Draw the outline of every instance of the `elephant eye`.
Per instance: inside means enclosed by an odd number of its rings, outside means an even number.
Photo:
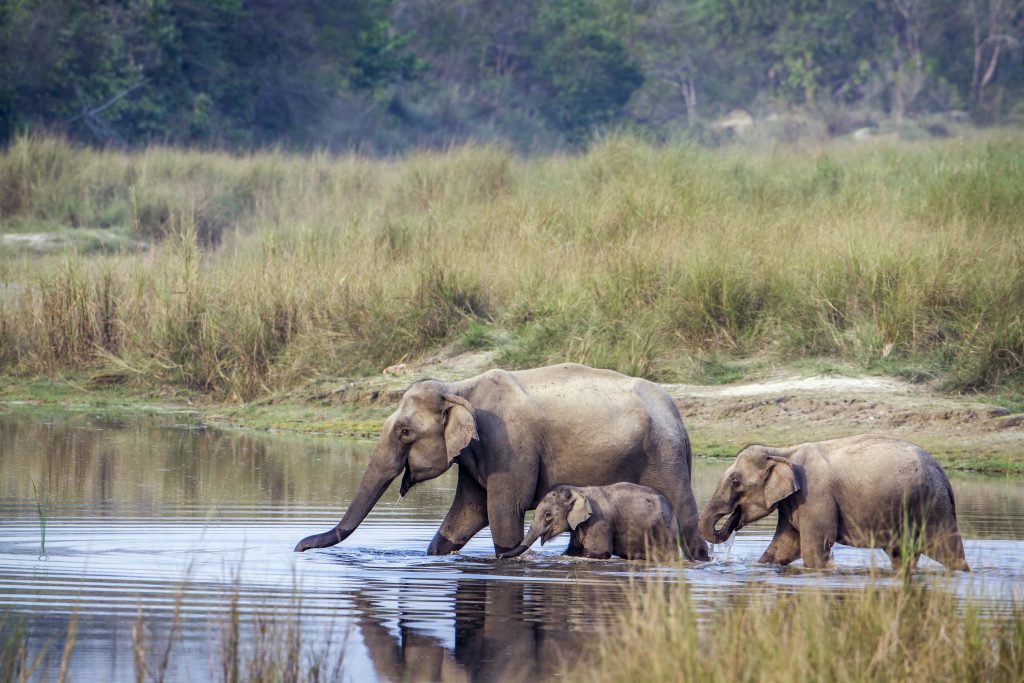
[[[740,484],[740,483],[739,479],[735,478],[732,481],[732,486],[735,490],[735,488],[739,488]]]
[[[552,513],[549,511],[545,513],[545,519],[549,519],[550,520],[552,516]]]
[[[400,437],[404,438],[409,436],[411,432],[408,428],[402,428],[400,432]]]

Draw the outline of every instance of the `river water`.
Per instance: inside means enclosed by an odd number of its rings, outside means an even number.
[[[835,547],[836,571],[812,572],[755,565],[774,531],[774,515],[739,533],[728,546],[717,546],[713,562],[682,569],[609,561],[572,560],[559,556],[568,541],[563,536],[517,561],[496,562],[486,528],[456,556],[428,557],[424,552],[453,498],[454,472],[417,486],[401,501],[395,484],[357,531],[339,547],[297,554],[291,550],[299,538],[328,528],[338,521],[365,468],[371,444],[328,438],[264,435],[204,428],[187,415],[129,416],[33,412],[0,414],[0,639],[20,628],[28,636],[30,660],[41,654],[33,678],[51,681],[58,673],[71,621],[75,640],[67,663],[75,681],[132,681],[140,669],[170,682],[230,678],[223,668],[237,642],[243,661],[258,638],[282,659],[299,638],[304,658],[317,657],[343,680],[521,680],[557,676],[624,599],[622,588],[632,578],[659,575],[689,585],[694,604],[706,615],[751,586],[788,593],[813,586],[838,591],[855,589],[871,580],[895,581],[881,552]],[[979,599],[985,610],[997,612],[1024,598],[1024,484],[1019,479],[952,475],[971,574],[951,576],[924,558],[917,579]],[[693,487],[699,506],[708,499],[727,461],[697,460]],[[137,662],[137,643],[146,654]]]

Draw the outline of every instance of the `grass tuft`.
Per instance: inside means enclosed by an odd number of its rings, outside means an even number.
[[[813,588],[789,595],[754,588],[737,594],[727,605],[710,615],[695,605],[684,582],[635,585],[630,606],[593,649],[592,665],[578,668],[580,680],[621,681],[846,681],[928,680],[933,681],[1019,681],[1024,675],[1024,609],[1015,603],[997,614],[984,613],[969,598],[964,604],[949,589],[931,588],[909,581],[893,586],[877,584],[843,593]]]
[[[58,257],[42,255],[0,259],[0,372],[29,376],[74,371],[119,374],[142,385],[172,384],[223,398],[247,400],[289,388],[314,374],[367,374],[454,343],[468,349],[492,346],[484,327],[500,338],[498,363],[514,368],[568,360],[608,367],[660,381],[687,381],[703,374],[729,379],[715,358],[781,360],[831,358],[866,370],[942,380],[952,390],[1024,389],[1024,162],[1024,135],[996,130],[971,139],[855,146],[836,142],[816,150],[714,151],[683,145],[656,147],[625,135],[611,136],[580,156],[521,159],[497,148],[468,146],[389,160],[266,152],[240,156],[154,147],[134,152],[84,150],[53,137],[18,138],[0,157],[0,230],[25,230],[32,225],[58,225],[70,230],[103,226],[150,241],[149,250]]]

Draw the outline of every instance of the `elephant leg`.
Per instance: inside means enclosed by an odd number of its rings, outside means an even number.
[[[948,569],[964,571],[970,571],[965,555],[962,539],[955,524],[940,523],[925,528],[925,546],[924,553],[942,564]]]
[[[590,559],[609,559],[614,553],[614,531],[610,523],[606,520],[600,520],[590,523],[580,535],[581,556]],[[578,527],[577,532],[585,527]]]
[[[427,555],[443,555],[457,552],[478,532],[487,525],[487,496],[485,490],[460,467],[454,500],[441,526],[427,549]]]
[[[916,568],[921,553],[913,550],[906,550],[900,545],[893,545],[886,548],[885,550],[890,559],[891,564],[894,571],[912,570]]]
[[[780,511],[778,515],[778,520],[776,532],[770,544],[757,562],[761,563],[774,564],[785,566],[800,558],[801,554],[800,534],[791,524],[787,516]]]
[[[699,534],[697,525],[698,511],[688,478],[667,483],[666,477],[655,474],[642,476],[638,483],[645,485],[663,494],[671,502],[678,524],[680,536],[679,540],[687,559],[698,561],[706,561],[710,559],[710,555],[707,545]]]
[[[838,531],[838,507],[831,497],[803,505],[800,510],[801,520],[799,533],[800,543],[800,553],[806,568],[827,568],[830,564],[831,549],[836,540]]]
[[[500,477],[492,476],[488,481],[489,492],[487,496],[487,520],[490,527],[496,555],[506,552],[520,545],[524,537],[524,513],[532,497],[532,492],[528,496],[522,490],[522,482],[515,481],[512,477]]]
[[[571,533],[569,544],[564,554],[567,556],[576,557],[583,555],[583,547],[580,541],[578,533]]]
[[[830,562],[831,548],[834,543],[834,536],[830,537],[824,534],[806,533],[800,534],[800,553],[803,559],[805,567],[810,568],[825,568],[829,566]]]

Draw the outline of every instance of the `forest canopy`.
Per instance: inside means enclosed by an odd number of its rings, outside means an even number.
[[[739,108],[753,115],[813,122],[827,134],[933,117],[983,124],[1024,121],[1024,0],[411,0],[0,0],[0,143],[33,130],[58,131],[85,143],[128,146],[158,143],[240,149],[264,147],[351,149],[367,153],[390,153],[469,141],[500,142],[523,152],[575,147],[613,128],[629,128],[656,140],[682,135],[708,140],[724,115]]]

